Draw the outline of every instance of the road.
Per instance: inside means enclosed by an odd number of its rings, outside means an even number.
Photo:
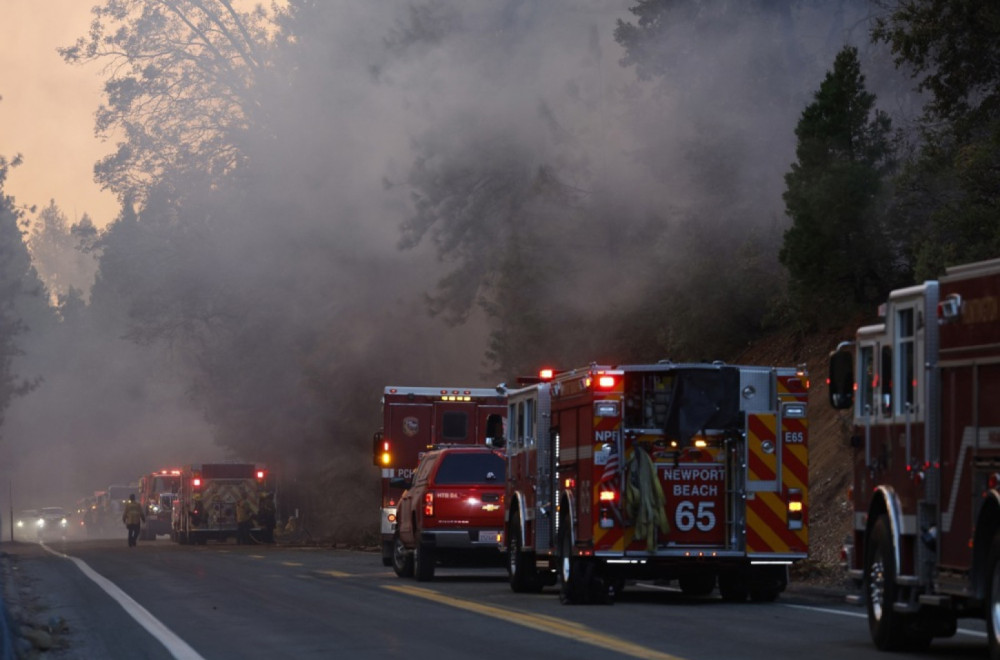
[[[612,606],[562,606],[553,588],[539,595],[514,594],[508,587],[504,569],[440,569],[433,583],[399,578],[372,553],[345,550],[221,544],[182,547],[163,539],[128,548],[122,540],[0,544],[7,567],[31,585],[37,617],[63,617],[68,624],[64,649],[48,656],[59,658],[404,658],[411,660],[474,657],[484,660],[519,658],[652,658],[686,660],[734,659],[885,659],[870,643],[862,610],[793,589],[770,604],[730,604],[715,598],[689,599],[675,590],[647,584],[629,585]],[[928,652],[906,658],[985,658],[985,635],[980,621],[962,620],[956,637],[935,641]]]

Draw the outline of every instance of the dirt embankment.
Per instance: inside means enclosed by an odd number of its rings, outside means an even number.
[[[807,365],[810,383],[809,404],[809,467],[810,483],[809,504],[810,558],[793,568],[793,579],[832,585],[842,585],[845,577],[840,564],[841,546],[852,528],[847,496],[851,473],[851,456],[848,441],[847,419],[843,413],[832,409],[828,403],[827,377],[829,352],[842,340],[852,338],[853,332],[849,330],[822,333],[798,339],[791,333],[775,334],[752,344],[734,363],[778,366]]]

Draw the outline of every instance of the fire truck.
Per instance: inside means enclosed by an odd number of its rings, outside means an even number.
[[[208,540],[226,541],[230,537],[237,537],[237,504],[243,499],[248,501],[256,523],[252,532],[259,537],[262,531],[256,518],[261,495],[273,492],[269,474],[263,465],[250,463],[204,463],[189,465],[181,469],[178,494],[172,505],[172,522],[171,537],[177,542],[183,544],[203,544]]]
[[[389,386],[384,389],[382,400],[383,426],[373,437],[373,464],[381,469],[379,517],[383,566],[392,566],[393,540],[397,504],[403,489],[390,483],[394,477],[410,481],[422,453],[439,444],[499,444],[503,438],[503,425],[506,412],[506,397],[496,388],[475,388],[399,387]]]
[[[143,475],[139,481],[139,498],[140,504],[145,514],[145,522],[142,527],[140,535],[143,540],[154,540],[159,535],[167,535],[171,533],[171,521],[173,500],[177,497],[180,483],[180,469],[166,469]]]
[[[786,588],[789,564],[808,556],[808,473],[807,378],[804,368],[732,366],[721,363],[662,363],[625,366],[591,366],[557,374],[508,393],[507,478],[505,528],[502,545],[507,554],[511,588],[517,592],[536,592],[557,582],[562,603],[609,602],[628,580],[675,581],[686,595],[705,596],[718,587],[723,599],[771,601]]]
[[[893,291],[880,309],[880,322],[857,329],[855,341],[842,343],[830,356],[830,405],[852,413],[853,488],[853,532],[845,550],[847,570],[860,591],[848,599],[866,605],[871,636],[878,649],[926,648],[933,637],[954,635],[957,617],[986,617],[991,658],[1000,658],[1000,359],[1000,259],[949,268],[941,279]]]

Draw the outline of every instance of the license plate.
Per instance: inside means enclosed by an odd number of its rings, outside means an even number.
[[[479,531],[479,543],[497,543],[498,541],[499,532],[495,531]]]

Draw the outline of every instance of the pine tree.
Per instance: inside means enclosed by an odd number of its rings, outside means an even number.
[[[797,138],[796,161],[785,176],[786,190],[783,196],[792,225],[785,233],[779,259],[789,273],[791,298],[802,312],[813,310],[829,318],[848,313],[856,306],[880,299],[893,284],[896,262],[880,217],[884,181],[894,165],[890,118],[875,108],[875,95],[866,90],[856,47],[843,48],[810,104],[803,112],[795,131]]]

